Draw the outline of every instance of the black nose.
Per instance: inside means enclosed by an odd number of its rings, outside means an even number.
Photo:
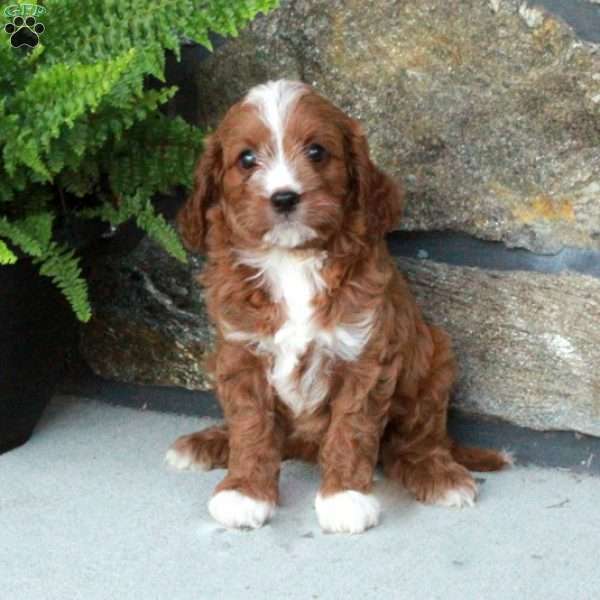
[[[299,194],[291,190],[282,190],[274,193],[271,197],[271,201],[277,212],[284,213],[291,212],[299,202],[300,198]]]

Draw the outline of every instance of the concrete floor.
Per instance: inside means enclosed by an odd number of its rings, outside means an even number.
[[[210,519],[205,504],[223,472],[181,473],[168,470],[162,463],[164,452],[174,437],[207,425],[211,420],[147,412],[64,397],[55,399],[32,440],[23,447],[0,457],[0,600],[142,599],[147,600],[323,599],[356,598],[493,600],[498,599],[600,599],[600,478],[560,470],[518,466],[505,473],[478,475],[482,494],[476,508],[457,510],[420,506],[394,484],[380,480],[375,488],[385,511],[380,527],[360,536],[323,535],[318,528],[312,504],[319,483],[316,467],[287,462],[281,475],[282,505],[271,524],[255,532],[227,531]]]

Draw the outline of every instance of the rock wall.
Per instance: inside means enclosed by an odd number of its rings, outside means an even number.
[[[251,86],[269,79],[284,77],[305,80],[364,123],[376,162],[403,182],[409,194],[403,230],[453,230],[539,252],[555,252],[566,246],[600,249],[600,56],[597,46],[583,42],[564,23],[538,9],[527,9],[514,0],[379,0],[366,3],[362,0],[283,0],[280,9],[256,21],[240,37],[225,44],[213,56],[198,66],[197,81],[202,99],[197,121],[213,127],[225,110]]]
[[[507,272],[445,265],[426,260],[400,259],[399,266],[406,274],[427,318],[441,325],[451,334],[460,363],[460,377],[456,390],[456,404],[467,412],[490,415],[537,429],[572,429],[600,436],[600,288],[600,279],[567,273],[555,275],[517,271]]]
[[[409,193],[401,232],[427,232],[417,259],[398,258],[428,317],[446,327],[454,338],[462,369],[455,401],[466,411],[494,416],[539,429],[572,429],[600,436],[600,243],[600,53],[597,46],[580,38],[560,18],[512,0],[372,0],[283,0],[280,9],[255,21],[250,28],[192,69],[200,102],[193,119],[207,127],[214,126],[227,107],[254,84],[276,77],[299,78],[310,83],[365,124],[376,161],[401,181]],[[194,390],[208,388],[201,362],[212,335],[202,312],[201,294],[189,279],[198,262],[187,268],[177,266],[147,241],[120,263],[105,266],[94,289],[110,288],[110,294],[96,293],[96,317],[84,333],[83,350],[96,372],[128,381],[182,385]],[[426,244],[442,230],[483,241],[486,268],[478,267],[477,257],[464,257],[468,266],[447,263],[438,239],[437,253],[429,252]],[[539,273],[503,266],[493,267],[497,247],[513,248],[528,269],[542,261],[526,259],[543,255],[560,273]],[[579,262],[587,264],[581,273],[568,267]]]
[[[184,265],[166,254],[158,245],[146,237],[133,252],[122,258],[106,257],[96,262],[91,279],[91,294],[94,305],[94,317],[83,329],[81,348],[84,358],[97,374],[120,381],[147,384],[180,386],[189,389],[207,390],[211,387],[205,373],[204,361],[212,345],[213,329],[207,320],[202,292],[194,280],[202,266],[202,258],[190,256],[190,264]]]

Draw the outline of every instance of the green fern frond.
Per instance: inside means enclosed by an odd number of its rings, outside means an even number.
[[[163,192],[177,185],[190,186],[195,162],[202,148],[203,135],[199,129],[188,124],[179,117],[171,119],[159,113],[153,115],[132,127],[126,136],[105,148],[101,161],[104,171],[110,174],[111,189],[119,196],[131,195],[140,190],[148,196],[153,192]]]
[[[72,307],[78,319],[83,322],[87,322],[91,317],[91,306],[89,301],[87,284],[81,275],[81,270],[78,257],[76,257],[73,250],[55,243],[51,243],[43,257],[34,259],[34,263],[39,265],[40,274],[49,277],[64,295]]]
[[[74,251],[51,241],[53,217],[52,213],[36,213],[14,222],[10,222],[4,217],[0,217],[0,235],[22,250],[26,254],[32,257],[33,263],[40,266],[40,273],[51,278],[68,300],[77,316],[81,321],[88,321],[91,315],[91,309],[88,297],[87,286],[81,275],[78,258],[74,256]],[[0,264],[14,264],[18,258],[0,239]]]
[[[22,116],[19,120],[13,120],[4,127],[10,127],[3,152],[5,168],[9,174],[13,174],[19,165],[25,165],[44,178],[50,180],[52,175],[44,162],[44,153],[49,150],[51,140],[58,138],[65,129],[73,127],[75,121],[87,112],[94,112],[103,98],[109,94],[120,80],[125,78],[135,58],[135,49],[131,50],[109,62],[98,62],[92,65],[79,64],[74,66],[60,63],[47,68],[38,70],[31,78],[25,87],[21,90],[7,103],[6,110]],[[29,109],[36,105],[36,119],[29,118]]]
[[[52,229],[54,218],[54,214],[47,212],[40,212],[31,214],[25,217],[18,222],[20,230],[38,243],[43,250],[49,247],[52,235]]]
[[[182,263],[188,262],[186,252],[181,243],[178,235],[171,225],[167,223],[162,215],[156,213],[150,201],[148,199],[143,205],[141,210],[136,214],[136,222],[140,228],[144,230],[153,240],[157,242],[171,255]]]
[[[0,265],[8,265],[13,264],[17,262],[17,257],[8,247],[4,241],[0,240]]]
[[[91,193],[100,175],[100,171],[111,173],[112,166],[101,163],[101,154],[105,154],[120,143],[125,148],[124,152],[126,156],[135,155],[134,148],[128,146],[129,140],[136,135],[131,133],[131,128],[138,123],[141,130],[150,128],[156,115],[158,107],[171,98],[177,91],[176,86],[159,90],[148,90],[140,97],[130,97],[121,107],[103,106],[94,114],[90,114],[79,120],[57,140],[53,141],[47,154],[47,163],[52,173],[60,173],[60,183],[62,187],[79,196]],[[167,171],[167,165],[163,162],[162,169]],[[147,156],[146,150],[137,156]]]
[[[97,208],[83,209],[79,214],[86,218],[99,218],[108,222],[114,226],[118,226],[131,219],[135,219],[136,223],[153,239],[163,246],[166,251],[182,263],[187,261],[186,253],[180,241],[177,233],[164,217],[156,212],[149,198],[140,191],[133,195],[124,197],[117,207],[107,203]]]
[[[25,253],[33,257],[43,257],[51,236],[53,216],[51,213],[40,213],[31,215],[23,219],[11,222],[5,217],[0,217],[0,237],[7,239],[14,245],[18,247]]]

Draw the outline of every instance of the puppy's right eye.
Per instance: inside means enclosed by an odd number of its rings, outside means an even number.
[[[255,153],[251,149],[246,149],[241,152],[238,158],[238,162],[241,167],[246,170],[252,169],[257,163],[257,159]]]
[[[317,163],[322,161],[326,155],[326,151],[324,147],[319,144],[313,143],[308,146],[306,150],[306,154],[309,159],[313,162]]]

